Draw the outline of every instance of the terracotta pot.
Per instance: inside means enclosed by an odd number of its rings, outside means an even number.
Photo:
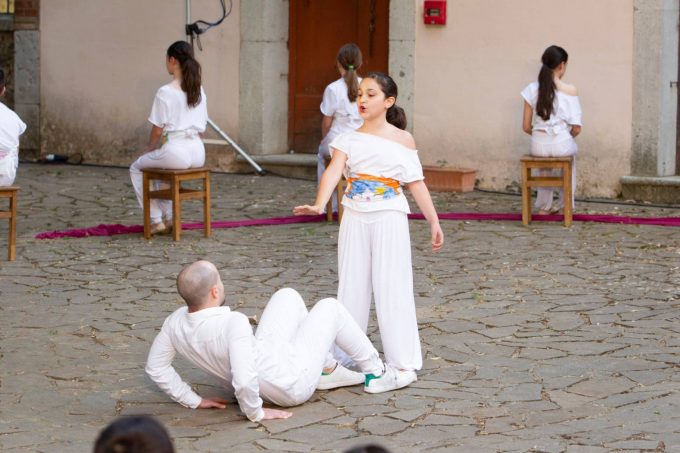
[[[426,184],[429,189],[435,191],[469,192],[474,190],[476,175],[476,170],[472,169],[447,167],[425,166],[423,168]]]

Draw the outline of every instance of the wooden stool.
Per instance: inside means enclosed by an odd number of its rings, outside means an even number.
[[[17,206],[17,193],[19,190],[19,186],[7,186],[3,187],[0,187],[0,198],[9,198],[9,206],[8,210],[0,210],[0,219],[9,219],[9,230],[8,253],[8,261],[12,261],[15,260],[16,252],[16,228]]]
[[[143,169],[143,187],[144,237],[149,240],[151,236],[150,225],[150,199],[156,199],[171,200],[173,205],[173,241],[179,241],[182,226],[181,219],[181,201],[189,199],[202,199],[204,214],[204,237],[209,238],[211,234],[210,195],[210,170],[203,167],[180,170],[160,169]],[[182,181],[192,181],[195,180],[203,180],[203,189],[188,189],[181,186]],[[150,186],[150,181],[164,181],[170,183],[170,188],[151,191]]]
[[[532,218],[531,197],[531,187],[558,187],[563,189],[564,207],[564,225],[569,228],[572,223],[572,172],[573,156],[563,157],[537,157],[529,155],[524,155],[521,159],[522,189],[522,223],[526,226],[530,223]],[[531,169],[562,169],[562,176],[532,176]]]
[[[344,194],[347,184],[347,182],[343,175],[338,183],[336,187],[338,214],[338,222],[340,223],[344,210],[344,208],[342,205],[342,198]],[[333,219],[333,209],[332,196],[328,202],[326,208],[327,214],[327,221],[332,223]],[[324,158],[326,169],[332,159],[328,156]]]

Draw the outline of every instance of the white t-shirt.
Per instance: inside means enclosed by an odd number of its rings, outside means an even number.
[[[556,89],[553,111],[547,122],[536,114],[536,104],[538,96],[538,82],[532,82],[520,93],[525,100],[532,108],[534,112],[533,123],[533,130],[540,130],[552,135],[558,135],[570,129],[570,125],[582,125],[582,112],[578,96],[569,95]]]
[[[233,389],[240,408],[251,421],[258,421],[263,418],[262,401],[259,395],[259,385],[257,367],[258,354],[252,329],[245,315],[232,311],[227,307],[213,307],[189,313],[187,307],[181,307],[167,317],[150,350],[145,370],[152,380],[174,400],[187,407],[197,408],[201,401],[201,397],[193,391],[190,385],[184,382],[172,366],[172,362],[177,352],[197,367],[220,379],[225,387]]]
[[[356,102],[351,102],[348,97],[348,90],[345,81],[341,78],[330,84],[325,88],[320,109],[323,115],[333,117],[333,121],[329,134],[333,133],[333,137],[343,133],[356,130],[363,124],[363,120],[360,116]]]
[[[349,184],[342,201],[342,205],[358,211],[367,212],[385,210],[394,210],[410,213],[408,203],[402,189],[401,185],[424,179],[422,168],[417,151],[394,141],[371,134],[353,131],[338,136],[330,145],[332,154],[335,150],[345,153],[347,157],[345,172],[345,177],[360,179]],[[362,174],[375,178],[385,178],[398,181],[399,187],[395,188],[370,178],[363,178]]]
[[[201,86],[201,98],[198,105],[194,107],[189,107],[187,103],[187,95],[181,88],[178,82],[174,81],[161,87],[157,92],[155,97],[150,115],[148,119],[155,126],[163,128],[164,132],[183,131],[194,131],[200,133],[205,132],[208,117],[207,108],[207,99],[203,89]]]
[[[0,153],[17,152],[19,145],[19,137],[26,131],[26,125],[17,114],[2,103],[0,103]]]
[[[26,131],[26,125],[16,113],[0,102],[0,178],[3,182],[2,184],[12,183],[15,179],[18,165],[18,157],[19,137]]]

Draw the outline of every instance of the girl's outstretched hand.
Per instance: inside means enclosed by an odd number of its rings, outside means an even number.
[[[442,247],[444,243],[444,235],[439,223],[437,223],[431,226],[431,240],[433,253],[439,251]]]
[[[300,216],[303,215],[319,215],[324,213],[324,208],[320,206],[302,205],[294,208],[293,211],[294,215]]]

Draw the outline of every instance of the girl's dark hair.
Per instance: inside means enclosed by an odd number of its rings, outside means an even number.
[[[338,63],[345,71],[344,80],[347,86],[348,92],[348,97],[351,102],[356,102],[358,91],[358,77],[356,72],[362,64],[362,54],[360,49],[356,44],[350,43],[342,46],[338,52],[336,59]]]
[[[170,46],[167,51],[167,56],[175,58],[179,62],[182,74],[181,88],[187,95],[187,102],[190,107],[195,107],[201,102],[201,66],[194,57],[193,49],[190,44],[184,41],[177,41]]]
[[[536,114],[547,121],[553,112],[556,86],[555,87],[553,71],[562,63],[568,61],[568,53],[561,47],[553,45],[545,50],[542,56],[542,66],[538,76],[538,96],[536,104]]]
[[[395,103],[386,112],[387,121],[391,124],[402,130],[407,128],[407,119],[404,110],[396,105],[396,101],[398,93],[397,85],[389,75],[381,72],[371,72],[364,77],[375,80],[380,87],[386,98],[393,97],[395,98]]]
[[[5,86],[5,75],[3,70],[1,68],[0,71],[0,90],[2,90]]]
[[[109,425],[101,432],[95,444],[93,453],[175,453],[174,447],[166,430],[159,422],[148,416],[121,417]]]

